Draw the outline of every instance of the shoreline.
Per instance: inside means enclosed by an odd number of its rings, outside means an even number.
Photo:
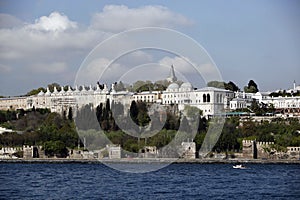
[[[130,159],[126,158],[118,159],[80,159],[58,158],[43,158],[45,159],[38,158],[33,159],[0,159],[0,163],[29,163],[27,164],[34,163],[51,163],[55,164],[74,163],[101,164],[101,163],[106,164],[235,164],[239,163],[248,164],[300,164],[300,160],[272,160],[250,159],[183,159],[161,158],[152,159],[138,158]]]

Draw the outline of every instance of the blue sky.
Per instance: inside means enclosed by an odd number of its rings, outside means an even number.
[[[242,89],[250,79],[255,80],[261,91],[291,88],[294,80],[300,85],[300,2],[296,0],[286,0],[222,1],[131,1],[13,1],[0,1],[0,95],[19,95],[39,86],[45,86],[49,83],[56,82],[63,84],[73,84],[76,73],[81,63],[87,55],[97,44],[113,34],[132,28],[147,26],[156,26],[170,28],[188,35],[204,47],[217,65],[225,82],[232,80]]]

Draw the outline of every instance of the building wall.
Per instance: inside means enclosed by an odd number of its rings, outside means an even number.
[[[196,90],[189,88],[183,89],[180,87],[176,88],[176,85],[172,85],[173,87],[169,88],[165,91],[163,91],[162,96],[162,104],[168,105],[173,104],[178,104],[179,110],[183,110],[185,105],[188,105],[196,107],[203,111],[203,115],[206,116],[214,115],[222,113],[229,109],[229,101],[233,96],[233,92],[216,88],[208,87]]]
[[[196,157],[196,146],[195,142],[182,142],[181,147],[182,145],[182,157],[188,159],[195,159]]]
[[[246,158],[252,159],[253,158],[255,159],[270,158],[270,154],[272,150],[271,145],[275,144],[273,143],[275,142],[261,142],[250,140],[244,140],[242,141],[243,147],[243,157]]]
[[[77,111],[87,104],[91,104],[92,106],[96,106],[107,101],[108,98],[110,101],[119,102],[129,107],[132,100],[153,103],[160,103],[165,105],[176,104],[178,105],[179,109],[183,110],[185,105],[195,106],[203,111],[204,116],[214,115],[223,112],[229,108],[229,101],[233,94],[233,92],[225,90],[209,87],[197,90],[194,90],[190,84],[185,83],[179,88],[175,89],[169,88],[161,93],[155,91],[151,92],[133,93],[122,91],[124,92],[117,92],[113,89],[110,93],[106,86],[102,91],[99,86],[95,89],[91,86],[88,88],[82,87],[83,89],[79,90],[77,86],[74,90],[70,88],[66,91],[59,91],[54,87],[54,92],[50,92],[48,88],[46,93],[40,92],[38,95],[26,97],[19,97],[0,99],[0,109],[4,110],[11,109],[30,109],[34,107],[37,108],[47,108],[51,110],[51,112],[63,113],[63,111],[67,111],[71,107],[73,110],[75,116]]]

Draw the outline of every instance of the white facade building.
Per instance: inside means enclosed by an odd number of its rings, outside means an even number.
[[[210,116],[224,112],[229,109],[229,103],[235,94],[231,91],[210,87],[194,90],[193,86],[189,83],[184,83],[180,86],[176,83],[171,83],[165,91],[150,91],[138,93],[133,93],[126,91],[115,92],[113,84],[110,91],[105,84],[104,89],[101,90],[99,86],[95,88],[91,86],[87,87],[81,86],[80,89],[76,86],[74,90],[69,87],[67,91],[64,91],[62,87],[59,92],[54,86],[54,91],[50,92],[49,87],[45,93],[41,91],[39,94],[27,97],[17,97],[0,99],[0,109],[4,110],[11,109],[30,109],[34,107],[37,108],[49,108],[53,112],[61,113],[68,110],[71,107],[75,113],[84,106],[88,104],[95,107],[101,103],[105,103],[108,99],[115,102],[119,102],[129,108],[131,101],[142,101],[148,103],[160,103],[164,105],[169,105],[174,104],[178,105],[179,110],[183,110],[185,105],[194,106],[202,110],[205,117]]]
[[[96,87],[88,86],[90,87],[81,86],[74,89],[70,87],[65,91],[62,86],[59,91],[55,86],[53,92],[50,92],[49,87],[45,93],[42,91],[36,95],[23,97],[0,98],[0,110],[17,109],[46,108],[50,109],[53,112],[61,113],[68,110],[71,107],[75,113],[84,106],[89,104],[93,107],[105,102],[109,99],[110,103],[115,102],[122,103],[127,108],[129,108],[132,101],[142,101],[148,103],[157,103],[165,105],[178,105],[178,110],[183,110],[186,105],[193,106],[198,108],[203,111],[203,115],[207,117],[220,114],[229,110],[233,110],[245,108],[249,108],[254,99],[258,102],[268,105],[272,104],[275,109],[283,109],[288,110],[288,112],[300,113],[300,96],[290,97],[270,97],[268,92],[247,93],[243,92],[233,92],[228,90],[211,87],[206,87],[199,89],[194,89],[192,85],[187,82],[180,85],[176,84],[177,79],[173,66],[171,66],[169,77],[166,79],[171,83],[165,91],[148,91],[137,93],[133,93],[126,91],[122,91],[116,92],[113,83],[110,89],[105,84],[102,90],[98,84]],[[298,91],[295,81],[293,91]]]
[[[235,98],[233,98],[230,102],[230,109],[233,110],[244,108],[248,108],[250,107],[253,100],[255,100],[259,103],[262,103],[269,106],[273,105],[273,107],[277,110],[282,110],[282,113],[293,113],[293,115],[298,115],[300,114],[300,96],[282,97],[283,96],[275,97],[269,96],[271,92],[267,92],[247,93],[246,93],[239,92],[235,93]]]
[[[139,93],[135,93],[132,97],[133,100],[138,101],[142,101],[148,103],[159,103],[161,102],[160,98],[161,100],[161,92],[159,91],[146,91]]]
[[[195,90],[194,90],[193,86],[189,83],[184,83],[180,86],[176,83],[171,83],[168,87],[162,94],[162,104],[167,105],[175,104],[178,105],[179,110],[183,110],[185,105],[188,105],[196,107],[203,111],[203,115],[207,117],[222,113],[229,109],[229,105],[230,99],[232,99],[234,95],[232,91],[211,87],[207,87]]]
[[[50,92],[48,87],[46,92],[41,91],[36,95],[24,97],[0,98],[0,110],[15,109],[13,110],[20,109],[43,108],[47,108],[51,110],[51,112],[55,112],[62,113],[63,111],[67,111],[71,106],[75,111],[87,104],[90,104],[95,106],[101,103],[105,103],[107,99],[112,98],[106,85],[103,87],[102,91],[98,85],[95,89],[91,86],[87,87],[82,86],[80,89],[76,86],[74,90],[69,87],[67,91],[64,91],[62,87],[59,92],[55,86],[53,92]]]
[[[242,109],[250,107],[253,100],[253,93],[250,93],[240,92],[239,91],[234,93],[234,97],[230,102],[230,110]]]

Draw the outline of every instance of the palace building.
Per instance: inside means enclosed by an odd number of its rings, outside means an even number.
[[[196,89],[188,82],[178,84],[173,65],[171,65],[169,77],[166,80],[170,83],[165,91],[146,91],[137,93],[133,93],[128,91],[116,91],[113,83],[110,89],[105,83],[103,88],[98,85],[94,86],[77,86],[73,89],[69,86],[66,92],[63,87],[59,88],[54,87],[53,93],[48,87],[46,92],[40,91],[37,95],[5,98],[0,98],[0,110],[9,110],[40,108],[48,108],[53,112],[62,113],[72,107],[75,115],[77,111],[87,104],[94,108],[101,103],[112,102],[118,102],[129,108],[132,101],[142,101],[148,103],[158,103],[166,106],[177,105],[179,110],[183,110],[187,105],[196,107],[203,111],[203,116],[208,117],[223,114],[229,111],[244,108],[249,108],[254,99],[258,102],[267,105],[272,104],[275,109],[293,113],[300,113],[300,96],[290,97],[270,97],[268,93],[264,93],[260,92],[256,93],[233,92],[228,90],[211,87],[207,87]],[[293,91],[296,92],[297,88],[294,83]]]

